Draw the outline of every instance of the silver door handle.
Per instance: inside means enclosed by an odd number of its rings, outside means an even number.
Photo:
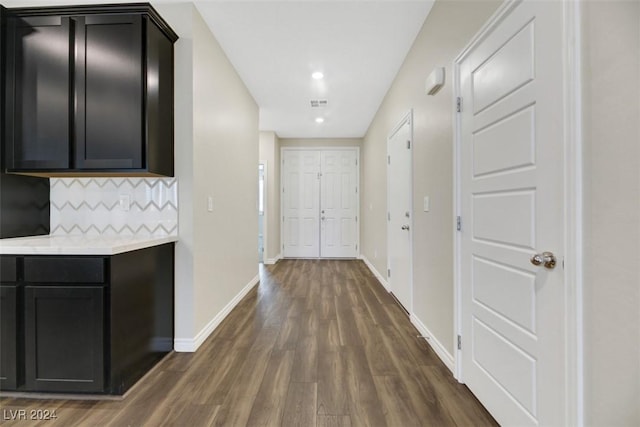
[[[409,225],[404,225],[400,228],[403,230],[408,230],[410,229]]]
[[[541,254],[536,254],[531,257],[530,260],[531,263],[536,266],[544,265],[545,268],[550,269],[554,269],[556,265],[557,261],[555,255],[551,252],[544,252]]]

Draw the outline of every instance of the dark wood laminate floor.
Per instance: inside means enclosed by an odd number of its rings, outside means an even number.
[[[196,353],[172,353],[122,401],[29,400],[5,398],[1,400],[1,425],[84,426],[284,426],[471,426],[496,425],[493,419],[464,386],[458,384],[412,325],[404,312],[360,261],[283,260],[276,265],[261,269],[261,283],[248,294]],[[52,421],[11,421],[4,419],[17,409],[55,410],[58,419]]]

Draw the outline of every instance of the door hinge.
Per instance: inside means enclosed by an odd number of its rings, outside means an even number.
[[[462,350],[462,342],[461,335],[458,335],[457,338],[457,348],[458,350]]]
[[[411,147],[411,141],[409,140],[407,140],[407,149],[410,149]]]
[[[358,159],[355,159],[355,164],[357,167],[358,163]]]
[[[356,186],[355,191],[356,195],[358,193],[358,189]]]
[[[285,193],[285,189],[283,186],[282,191],[284,193]]]
[[[388,221],[390,221],[390,214],[388,211]]]
[[[462,112],[462,99],[461,97],[457,97],[456,100],[456,110],[458,113]]]
[[[457,216],[456,221],[456,225],[457,231],[461,231],[461,217],[459,216]]]
[[[388,163],[390,166],[390,155],[388,155]]]
[[[388,278],[392,277],[391,276],[391,271],[392,270],[388,269]]]
[[[358,250],[358,246],[356,243],[355,248],[356,252]]]
[[[357,222],[358,221],[358,217],[356,215],[355,217],[355,221]]]
[[[282,217],[283,222],[285,222],[285,216]]]

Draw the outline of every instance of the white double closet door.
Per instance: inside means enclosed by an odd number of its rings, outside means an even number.
[[[359,153],[357,147],[346,149],[282,149],[282,167],[283,257],[296,258],[356,258],[358,249],[358,197],[359,187],[358,159]]]

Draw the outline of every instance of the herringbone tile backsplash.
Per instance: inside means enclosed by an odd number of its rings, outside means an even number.
[[[50,178],[51,222],[51,235],[75,235],[79,234],[94,235],[146,236],[162,237],[178,235],[178,184],[176,178]],[[126,211],[126,203],[121,203],[122,196],[129,198],[129,207]]]

